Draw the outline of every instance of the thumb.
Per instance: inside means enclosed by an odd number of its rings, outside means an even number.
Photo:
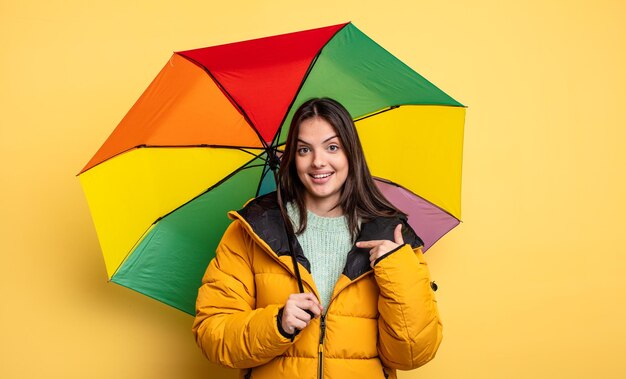
[[[394,232],[394,237],[395,243],[402,245],[404,245],[404,241],[402,235],[402,224],[398,224],[395,229]]]

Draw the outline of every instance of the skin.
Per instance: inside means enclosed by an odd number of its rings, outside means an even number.
[[[322,306],[316,296],[312,293],[299,293],[290,295],[283,309],[283,315],[281,324],[284,331],[293,335],[296,329],[302,330],[308,326],[312,318],[305,310],[312,312],[314,318],[319,318],[324,311]]]
[[[333,126],[323,119],[316,117],[304,121],[300,124],[295,162],[298,177],[305,188],[305,204],[308,210],[323,217],[337,217],[343,215],[343,211],[338,204],[342,189],[348,175],[349,163],[339,138]],[[290,334],[294,333],[296,329],[302,330],[308,326],[312,318],[306,311],[310,311],[314,318],[318,318],[325,312],[314,293],[298,293],[290,295],[283,309],[283,315],[281,325],[284,331]],[[370,263],[372,267],[376,260],[399,246],[404,244],[401,232],[401,223],[394,229],[394,241],[384,240],[361,241],[357,243],[357,247],[370,249]],[[321,179],[319,175],[326,176]]]

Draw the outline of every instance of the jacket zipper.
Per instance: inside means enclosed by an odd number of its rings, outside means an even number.
[[[320,317],[320,336],[318,348],[318,379],[323,379],[323,371],[324,345],[326,324],[325,319],[327,314],[322,314]],[[351,284],[352,284],[368,275],[371,272],[367,272],[354,279]],[[340,294],[338,293],[332,297],[327,307],[326,312],[327,312],[334,299]]]
[[[318,379],[322,379],[323,377],[323,352],[324,348],[325,328],[326,328],[325,321],[325,315],[321,315],[320,328],[321,329],[318,350]]]

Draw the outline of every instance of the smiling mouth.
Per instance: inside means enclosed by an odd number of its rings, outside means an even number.
[[[323,179],[328,177],[332,175],[334,173],[328,173],[324,174],[309,174],[312,178],[317,179]]]

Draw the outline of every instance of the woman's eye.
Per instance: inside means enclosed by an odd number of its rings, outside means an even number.
[[[297,149],[297,152],[300,154],[304,154],[308,152],[309,150],[309,148],[307,147],[301,147]]]
[[[337,145],[331,145],[328,147],[329,151],[334,152],[338,150],[339,150],[339,146]]]

